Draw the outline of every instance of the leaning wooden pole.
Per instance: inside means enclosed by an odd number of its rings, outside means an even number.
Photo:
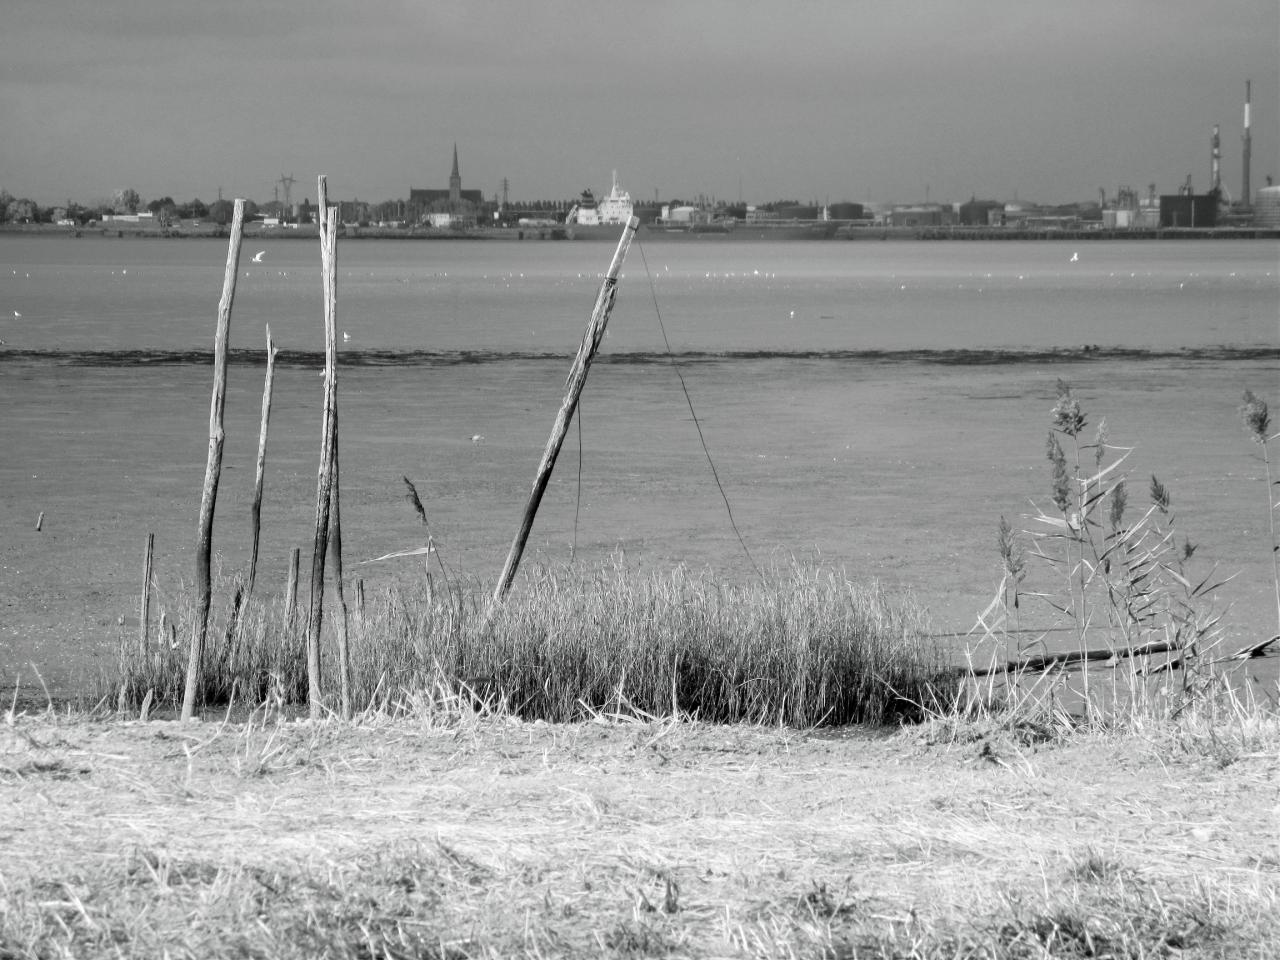
[[[617,277],[639,223],[633,216],[626,225],[600,290],[591,316],[566,383],[566,393],[552,427],[552,431],[537,469],[531,492],[493,597],[495,603],[504,599],[513,581],[539,506],[581,395],[590,365],[600,345],[616,295]]]
[[[235,199],[222,296],[219,305],[214,352],[214,383],[211,406],[207,464],[199,515],[195,583],[197,595],[182,711],[182,720],[191,720],[202,675],[203,658],[211,598],[211,559],[212,529],[225,435],[223,426],[227,373],[227,343],[240,255],[245,201],[241,199]]]
[[[259,441],[256,464],[254,496],[251,512],[252,535],[251,554],[245,595],[246,599],[252,592],[254,587],[259,550],[261,519],[261,508],[264,486],[266,451],[268,428],[272,399],[275,359],[278,351],[272,340],[269,325],[266,329],[267,360],[262,403]]]
[[[323,587],[332,493],[333,423],[336,400],[336,343],[334,314],[336,309],[336,244],[337,210],[328,208],[325,179],[322,175],[320,180],[322,273],[326,346],[321,451],[317,483],[316,517],[311,578],[311,589],[307,635],[307,657],[309,713],[312,719],[318,719],[321,711],[320,636],[323,619]]]

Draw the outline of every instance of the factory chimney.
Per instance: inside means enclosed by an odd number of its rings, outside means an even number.
[[[1251,138],[1250,109],[1251,93],[1251,81],[1246,79],[1246,98],[1244,108],[1242,166],[1242,188],[1241,201],[1245,207],[1251,207],[1250,178]]]
[[[1220,158],[1221,160],[1219,125],[1214,124],[1211,142],[1211,193],[1221,193]]]

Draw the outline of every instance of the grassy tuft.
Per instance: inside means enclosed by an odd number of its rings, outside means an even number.
[[[350,633],[353,699],[358,706],[389,713],[416,711],[438,704],[561,722],[600,716],[645,718],[684,716],[715,722],[768,722],[804,727],[828,724],[885,723],[919,714],[921,704],[950,703],[957,689],[953,671],[932,639],[924,610],[909,597],[893,597],[878,586],[863,587],[832,570],[792,567],[750,584],[729,583],[681,568],[659,575],[612,561],[597,569],[535,567],[501,606],[489,609],[490,588],[481,582],[449,581],[447,590],[389,587],[353,614]],[[232,620],[230,608],[215,612],[203,696],[205,704],[298,702],[303,694],[301,639],[286,628],[290,619],[277,601],[253,599]],[[143,654],[126,644],[121,649],[121,675],[109,682],[123,692],[122,702],[136,708],[150,691],[155,704],[175,704],[181,696],[185,644],[169,641]],[[183,638],[190,611],[179,609],[175,638]]]

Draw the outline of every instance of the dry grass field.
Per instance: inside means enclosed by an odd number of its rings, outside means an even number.
[[[1024,722],[937,722],[880,733],[852,729],[817,731],[610,715],[570,726],[525,721],[422,701],[398,717],[366,716],[352,723],[293,721],[268,708],[230,721],[212,714],[195,724],[11,712],[0,733],[0,957],[989,957],[1280,957],[1280,725],[1260,711],[1185,717],[1178,723],[1063,736]]]

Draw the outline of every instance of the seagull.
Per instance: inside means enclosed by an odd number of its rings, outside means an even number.
[[[349,341],[353,338],[350,333],[344,330],[343,335],[343,341]]]
[[[265,250],[261,250],[256,253],[252,258],[252,262],[257,263],[261,263],[266,252]]]
[[[1079,256],[1078,252],[1073,252],[1069,262],[1076,262],[1079,260]]]
[[[19,311],[15,310],[13,312],[15,318],[17,319],[21,319],[22,315]]]
[[[475,444],[482,443],[485,439],[482,435],[476,434],[470,438],[472,443]]]

